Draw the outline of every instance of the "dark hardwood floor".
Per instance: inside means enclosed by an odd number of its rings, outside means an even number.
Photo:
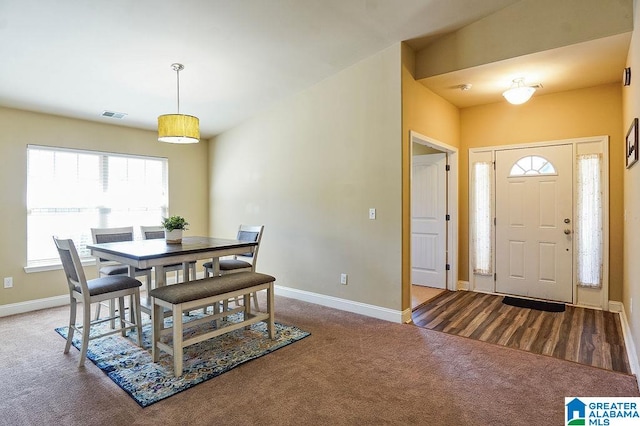
[[[631,374],[626,352],[621,325],[618,314],[610,312],[567,306],[565,312],[556,313],[516,307],[503,304],[501,296],[465,291],[447,291],[416,309],[412,315],[414,325],[425,328],[545,355],[624,373]]]

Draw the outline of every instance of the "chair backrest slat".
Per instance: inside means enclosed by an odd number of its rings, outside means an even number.
[[[133,241],[133,233],[118,233],[116,234],[96,234],[96,243],[108,243],[112,242]]]
[[[237,235],[237,239],[243,241],[254,241],[259,244],[255,247],[252,252],[249,252],[239,255],[238,256],[252,259],[251,264],[255,265],[264,227],[263,225],[256,226],[252,225],[243,225],[241,224],[238,231]]]
[[[92,239],[95,244],[127,241],[133,241],[133,226],[127,227],[105,228],[91,228]],[[102,258],[96,257],[98,271],[104,266],[116,263]]]
[[[89,295],[86,278],[80,259],[75,246],[71,239],[59,239],[54,236],[53,238],[59,253],[69,288],[71,292],[80,290],[84,298],[88,301]]]
[[[143,239],[161,239],[165,237],[164,228],[163,226],[140,226]]]
[[[241,241],[249,241],[253,242],[257,241],[258,238],[260,234],[259,232],[252,232],[241,230],[239,230],[237,235],[237,239]],[[240,255],[238,256],[246,257],[250,257],[250,258],[254,257],[254,253],[252,252],[248,252]]]

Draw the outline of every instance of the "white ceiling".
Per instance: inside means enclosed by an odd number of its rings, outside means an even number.
[[[262,110],[397,42],[409,40],[410,46],[417,50],[440,35],[460,28],[519,0],[236,0],[135,0],[85,1],[1,0],[0,5],[0,55],[5,65],[0,68],[0,106],[4,106],[152,130],[156,129],[158,115],[176,112],[176,76],[170,65],[178,61],[186,66],[180,74],[181,112],[199,117],[202,137],[208,138],[227,130]],[[460,108],[481,104],[503,101],[501,95],[514,78],[524,77],[529,84],[543,83],[543,87],[534,96],[620,81],[631,36],[627,33],[423,79],[421,83]],[[121,120],[100,116],[104,110],[127,113]],[[471,90],[462,92],[458,87],[466,83],[472,84]]]
[[[175,62],[183,63],[186,69],[180,73],[181,113],[199,116],[202,136],[206,138],[227,130],[261,110],[395,43],[424,36],[428,38],[454,30],[513,3],[518,0],[175,0],[113,0],[105,1],[55,0],[1,0],[0,5],[0,55],[4,64],[0,69],[0,105],[22,109],[155,130],[157,115],[176,112],[176,76],[170,65]],[[101,117],[103,110],[127,113],[126,118],[119,120]]]

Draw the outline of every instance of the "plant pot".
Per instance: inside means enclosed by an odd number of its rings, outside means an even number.
[[[169,231],[165,230],[165,239],[167,244],[181,244],[183,231],[182,229],[175,229],[171,231]]]

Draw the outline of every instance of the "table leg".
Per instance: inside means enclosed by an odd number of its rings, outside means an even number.
[[[220,264],[219,257],[214,257],[212,260],[213,272],[212,270],[213,276],[219,276],[220,274]]]
[[[186,282],[190,281],[191,280],[189,272],[189,262],[183,262],[183,281]],[[194,277],[193,277],[194,279],[196,278]]]
[[[155,275],[155,287],[158,288],[163,286],[167,283],[164,282],[165,273],[163,265],[158,265],[154,267]]]

